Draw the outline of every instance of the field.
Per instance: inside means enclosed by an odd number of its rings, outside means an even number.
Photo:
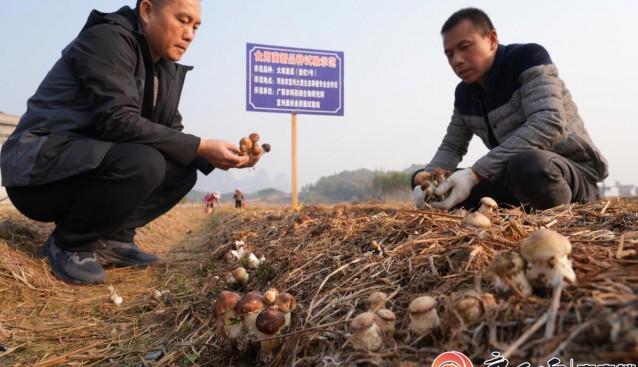
[[[501,208],[488,229],[465,227],[460,216],[432,211],[415,211],[406,203],[363,203],[354,205],[308,206],[296,211],[283,207],[217,208],[207,216],[201,206],[182,204],[138,232],[139,247],[162,256],[159,264],[145,269],[107,268],[107,284],[96,286],[71,286],[57,280],[37,252],[53,225],[31,222],[12,209],[0,209],[0,366],[221,366],[429,366],[439,354],[449,351],[464,352],[476,366],[499,356],[514,366],[525,362],[544,366],[555,356],[564,364],[636,364],[638,357],[638,205],[636,201],[611,199],[585,205],[572,205],[528,214],[517,208]],[[538,228],[549,228],[569,237],[574,249],[570,255],[578,281],[552,294],[500,294],[494,290],[487,269],[494,255],[501,251],[520,248],[521,242]],[[284,344],[269,357],[252,345],[240,353],[221,333],[213,311],[216,298],[224,288],[243,294],[252,291],[262,293],[272,287],[297,297],[290,330],[281,337]],[[387,308],[396,314],[396,332],[385,336],[381,348],[373,352],[353,348],[351,320],[371,307],[367,297],[376,290],[388,294]],[[408,304],[420,294],[435,297],[441,325],[429,334],[420,336],[409,331]],[[237,241],[243,241],[250,251],[263,251],[266,261],[250,272],[247,283],[225,283],[225,274],[246,262],[226,258]],[[473,301],[476,317],[466,318],[455,308],[462,296]],[[120,306],[110,301],[109,285],[124,299]]]

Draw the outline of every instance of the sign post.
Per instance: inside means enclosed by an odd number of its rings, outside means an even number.
[[[292,203],[293,209],[297,209],[297,114],[331,115],[344,116],[344,52],[330,51],[262,45],[247,43],[247,82],[246,105],[247,111],[290,113],[292,117]]]

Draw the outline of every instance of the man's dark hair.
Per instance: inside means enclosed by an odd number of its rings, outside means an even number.
[[[448,18],[441,29],[441,35],[444,35],[463,20],[467,19],[471,21],[474,26],[482,36],[486,36],[491,31],[495,29],[490,19],[486,13],[480,9],[471,7],[469,8],[465,8],[457,11]]]
[[[151,3],[156,6],[160,8],[168,1],[166,0],[150,0]],[[136,8],[139,8],[140,4],[143,1],[141,0],[137,0],[136,3]]]

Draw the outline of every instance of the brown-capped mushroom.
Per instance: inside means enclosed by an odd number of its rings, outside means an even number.
[[[275,308],[266,308],[260,312],[256,318],[256,331],[257,329],[256,338],[261,339],[267,338],[269,339],[260,341],[260,350],[265,353],[271,353],[279,347],[282,343],[282,338],[271,338],[280,334],[281,334],[285,326],[285,316],[283,312]]]
[[[375,291],[369,295],[368,300],[370,304],[370,310],[374,312],[375,311],[384,308],[387,300],[388,295],[386,293],[378,291]]]
[[[387,336],[392,336],[395,330],[396,317],[395,313],[388,309],[382,308],[376,311],[377,317],[377,322],[383,334]]]
[[[261,145],[262,149],[267,153],[269,153],[271,150],[271,145],[267,143],[265,143]]]
[[[233,278],[238,282],[245,284],[247,283],[249,279],[249,275],[246,270],[246,269],[242,267],[238,267],[232,271]]]
[[[571,261],[568,257],[572,250],[572,246],[568,238],[555,231],[543,228],[536,231],[526,238],[523,242],[521,248],[521,254],[528,263],[527,270],[527,276],[533,288],[548,292],[557,287],[562,280],[566,280],[572,283],[576,283],[576,275],[572,267]]]
[[[249,139],[254,143],[257,143],[260,139],[260,137],[258,133],[252,133],[249,135]]]
[[[239,334],[242,327],[241,318],[238,317],[235,311],[235,307],[237,303],[241,298],[239,294],[229,291],[222,291],[217,298],[215,304],[214,312],[218,320],[220,327],[219,331],[224,336],[226,336],[230,339],[235,339]]]
[[[262,152],[261,149],[261,148],[258,144],[254,144],[251,148],[251,154],[255,156],[260,156]]]
[[[467,290],[452,294],[451,299],[451,312],[461,319],[466,326],[474,325],[475,324],[482,320],[483,316],[491,312],[496,303],[496,302],[492,294],[488,293],[480,293],[474,290]]]
[[[428,296],[419,296],[411,301],[409,305],[408,310],[410,321],[409,330],[420,336],[428,334],[435,328],[439,326],[440,322],[436,309],[437,303],[435,298]]]
[[[249,335],[255,335],[256,326],[255,325],[255,321],[259,313],[265,306],[262,300],[262,296],[258,293],[254,292],[249,292],[242,297],[237,303],[235,307],[236,314],[242,318],[244,326]]]
[[[350,340],[356,349],[370,351],[376,351],[381,347],[383,342],[381,329],[377,323],[377,315],[372,312],[365,312],[355,317],[351,322],[351,326],[353,333]]]
[[[532,288],[525,274],[525,264],[523,258],[517,253],[509,250],[497,253],[493,258],[488,268],[488,271],[492,279],[494,288],[497,292],[508,293],[511,291],[511,286],[515,286],[522,296],[528,296],[532,294]]]
[[[463,219],[463,223],[470,228],[486,228],[491,226],[490,220],[486,216],[481,213],[474,212],[469,214]]]
[[[481,205],[478,210],[478,212],[484,215],[489,218],[490,217],[492,217],[496,215],[498,210],[498,206],[497,202],[493,199],[489,197],[483,197],[480,201]]]
[[[249,150],[251,149],[253,145],[253,141],[249,138],[248,137],[245,137],[241,138],[239,143],[240,147],[243,146],[244,146]]]
[[[430,172],[426,171],[419,171],[415,176],[413,180],[413,183],[417,186],[421,186],[424,182],[429,181],[431,176]]]
[[[294,296],[288,293],[280,293],[275,302],[275,305],[284,313],[286,320],[286,328],[289,328],[291,324],[291,314],[292,310],[296,307],[296,300]]]
[[[265,305],[269,306],[275,304],[276,300],[279,295],[279,291],[277,289],[273,288],[269,288],[264,294],[262,298],[263,301]]]

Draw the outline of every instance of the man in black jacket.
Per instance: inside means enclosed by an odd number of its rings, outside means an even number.
[[[49,259],[53,274],[67,282],[77,284],[105,283],[105,273],[98,259],[116,266],[145,266],[157,261],[157,256],[142,252],[134,241],[135,231],[172,208],[195,185],[197,169],[207,174],[215,168],[226,169],[248,166],[248,158],[238,156],[239,149],[228,141],[203,139],[183,132],[178,105],[186,72],[192,68],[177,64],[193,40],[201,19],[200,0],[138,0],[136,8],[124,7],[114,13],[92,12],[80,34],[62,51],[62,55],[47,75],[27,104],[27,109],[15,131],[2,147],[2,180],[16,209],[36,221],[55,221],[56,227],[40,252]]]

